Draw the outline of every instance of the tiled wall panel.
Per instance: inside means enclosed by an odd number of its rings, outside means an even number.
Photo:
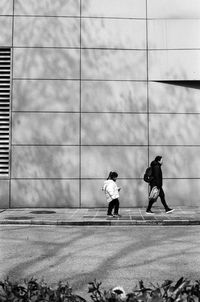
[[[145,18],[145,0],[108,0],[110,1],[104,0],[85,0],[81,2],[82,4],[82,15],[84,16],[99,17],[108,17],[135,18]]]
[[[30,48],[15,48],[14,51],[13,65],[14,64],[13,77],[24,78],[59,79],[70,79],[79,78],[79,58],[80,54],[78,49],[68,49]]]
[[[60,80],[41,80],[13,80],[13,110],[16,111],[79,111],[80,91],[80,81]]]
[[[158,51],[149,51],[149,80],[200,80],[199,65],[200,67],[200,54],[199,50],[164,50]]]
[[[81,83],[81,107],[82,111],[93,112],[146,112],[147,108],[147,86],[146,82],[134,82],[104,81],[85,81]]]
[[[145,51],[129,50],[111,50],[89,49],[82,49],[82,78],[85,79],[110,80],[146,80],[146,58]]]
[[[45,0],[15,0],[15,14],[26,15],[30,15],[51,16],[79,16],[80,14],[80,0],[63,0],[59,1]]]
[[[0,180],[0,209],[4,208],[8,208],[9,206],[9,180]]]
[[[200,178],[200,159],[199,154],[200,150],[200,146],[194,147],[196,146],[158,146],[160,147],[151,146],[149,151],[150,159],[154,159],[156,155],[162,154],[163,158],[163,164],[162,168],[164,177],[167,178],[183,178],[187,179],[194,178]]]
[[[177,82],[163,83],[149,82],[148,86],[149,92],[149,108],[150,112],[175,113],[173,112],[180,113],[200,113],[200,84],[196,83],[190,83],[190,84],[182,82],[182,83]]]
[[[120,202],[120,207],[139,207],[146,206],[147,202],[148,194],[147,186],[143,180],[136,180],[128,179],[124,180],[118,178],[117,183],[121,188],[119,200]],[[82,207],[107,207],[108,205],[104,193],[101,189],[103,184],[103,180],[97,180],[91,179],[93,180],[81,180],[81,185]]]
[[[77,207],[79,206],[78,202],[79,198],[79,182],[76,180],[54,180],[48,179],[44,180],[38,179],[39,180],[17,179],[13,179],[11,183],[12,187],[11,197],[11,201],[12,207],[24,207],[28,208],[35,207],[41,208],[39,207],[64,207],[62,208],[69,207]]]
[[[112,145],[143,145],[147,144],[147,119],[146,115],[142,114],[107,114],[93,113],[88,114],[84,113],[86,114],[82,114],[82,119],[81,123],[82,129],[81,136],[82,134],[82,144]]]
[[[15,17],[14,32],[14,46],[27,47],[61,47],[80,47],[80,19],[76,18],[49,17],[48,17]]]
[[[1,30],[0,39],[0,46],[7,46],[11,47],[12,43],[12,18],[10,17],[0,16],[0,26]]]
[[[14,113],[12,118],[13,120],[13,134],[12,136],[13,140],[13,144],[43,144],[41,145],[50,144],[58,144],[62,145],[79,144],[79,114],[61,113]]]
[[[146,24],[145,20],[121,19],[113,19],[89,18],[82,20],[82,32],[81,36],[82,40],[82,47],[95,48],[111,48],[134,49],[146,49]]]
[[[200,34],[196,34],[200,32],[200,19],[196,19],[176,20],[169,19],[165,20],[148,20],[148,41],[150,49],[187,49],[200,48]]]
[[[108,147],[100,146],[82,146],[81,151],[81,156],[82,160],[81,165],[82,178],[107,178],[110,171],[117,171],[120,178],[143,178],[144,171],[147,165],[147,147],[140,147],[112,146]]]
[[[200,145],[200,121],[199,114],[196,115],[192,114],[164,114],[160,115],[156,114],[150,114],[150,125],[149,123],[150,131],[150,144],[157,145]]]
[[[178,19],[183,18],[181,19],[194,18],[200,18],[200,4],[199,0],[147,0],[147,5],[148,17],[151,18],[171,18]]]
[[[200,179],[168,179],[170,180],[165,180],[164,185],[165,192],[167,201],[170,206],[170,207],[183,206],[188,206],[186,207],[195,206],[199,206],[200,186]]]
[[[79,178],[79,153],[78,147],[66,146],[14,146],[12,149],[12,177],[17,178]]]
[[[0,15],[12,15],[13,13],[13,0],[0,0]]]

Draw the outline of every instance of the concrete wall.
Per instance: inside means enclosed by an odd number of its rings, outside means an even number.
[[[94,207],[107,205],[101,189],[102,184],[110,170],[116,170],[119,174],[118,183],[122,186],[121,197],[121,206],[144,206],[147,201],[147,186],[142,179],[147,163],[160,153],[164,158],[163,173],[167,199],[171,206],[199,203],[200,187],[200,159],[199,155],[200,135],[200,85],[196,81],[200,80],[200,0],[58,0],[0,0],[0,25],[2,29],[0,36],[0,46],[11,46],[13,51],[11,158],[11,171],[9,179],[1,179],[0,184],[0,207]]]

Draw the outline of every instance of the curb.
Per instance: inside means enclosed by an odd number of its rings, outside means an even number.
[[[111,225],[110,221],[52,221],[32,220],[1,220],[0,223],[0,225],[22,225],[20,224],[27,225],[64,225],[73,226],[77,226],[92,225],[90,226],[97,225],[103,225],[101,226],[107,225]]]
[[[83,220],[77,221],[56,221],[48,220],[44,221],[40,220],[0,220],[0,225],[48,225],[65,226],[63,225],[70,226],[138,226],[140,225],[145,226],[149,226],[153,225],[154,226],[158,225],[158,226],[162,225],[166,226],[185,225],[200,225],[200,220],[154,220],[156,221],[150,220],[120,220],[110,221],[112,220],[105,221],[107,220],[99,221],[87,221]]]

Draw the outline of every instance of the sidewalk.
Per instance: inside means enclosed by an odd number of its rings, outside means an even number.
[[[81,209],[63,208],[34,208],[0,209],[0,224],[6,225],[11,224],[41,225],[52,225],[85,226],[90,225],[95,226],[104,226],[145,225],[200,225],[200,207],[175,207],[175,211],[170,214],[166,214],[162,208],[154,208],[155,215],[147,215],[145,212],[145,208],[121,208],[119,213],[123,216],[119,218],[108,218],[106,215],[107,208],[85,208]]]

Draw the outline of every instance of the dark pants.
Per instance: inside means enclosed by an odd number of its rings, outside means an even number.
[[[118,215],[116,214],[118,214],[119,206],[119,202],[118,198],[116,198],[109,202],[108,207],[107,215],[112,215],[112,211],[114,207],[114,214]]]
[[[162,188],[161,186],[159,194],[158,196],[159,196],[164,207],[166,211],[170,209],[169,208],[165,200],[165,194]],[[156,201],[158,199],[149,199],[149,203],[147,209],[147,211],[150,211],[152,206]],[[152,186],[150,189],[152,190]]]

